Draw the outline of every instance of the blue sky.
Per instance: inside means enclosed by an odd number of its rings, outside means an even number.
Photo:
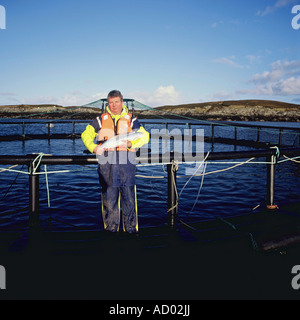
[[[300,0],[141,0],[0,0],[6,12],[6,29],[0,29],[0,104],[36,104],[45,103],[65,105],[82,105],[104,97],[113,89],[120,89],[126,98],[132,98],[151,106],[224,100],[253,99],[268,99],[300,104],[300,30],[292,29],[292,7],[300,4]]]

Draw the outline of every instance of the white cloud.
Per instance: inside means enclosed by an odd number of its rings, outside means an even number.
[[[262,72],[261,74],[254,74],[248,82],[254,84],[255,87],[253,89],[241,90],[237,90],[238,94],[272,95],[280,95],[285,96],[296,95],[300,95],[300,60],[284,61],[279,60],[271,64],[271,70]]]
[[[214,93],[214,94],[207,96],[206,97],[206,101],[219,101],[234,100],[236,97],[235,93],[229,93],[223,90],[219,91]]]
[[[131,97],[136,100],[144,104],[152,107],[156,106],[169,105],[174,105],[182,103],[181,96],[180,98],[180,93],[177,91],[173,85],[170,85],[166,86],[159,86],[155,91],[151,93],[147,92],[139,92],[141,91],[133,92],[131,93]]]
[[[230,66],[236,68],[243,68],[243,66],[238,64],[234,61],[235,59],[235,57],[233,56],[228,58],[227,57],[223,57],[218,59],[212,60],[212,62],[221,64]]]
[[[248,56],[247,54],[245,58],[249,61],[249,63],[252,65],[258,63],[261,61],[261,57],[257,55],[253,55],[249,54]]]
[[[13,93],[5,92],[0,92],[0,96],[9,96],[10,100],[18,103],[19,104],[49,104],[65,106],[83,106],[107,97],[107,92],[100,92],[90,95],[84,94],[79,91],[74,91],[61,96],[48,95],[50,96],[40,96],[28,98],[21,97],[20,96],[18,100],[16,99],[17,95]],[[166,105],[174,105],[178,104],[183,103],[180,94],[173,85],[168,85],[166,86],[160,86],[153,92],[143,92],[139,91],[126,93],[127,92],[122,92],[125,98],[131,98],[136,100],[144,104],[152,107]]]
[[[294,78],[296,77],[292,77],[287,79],[278,81],[278,82],[273,85],[273,90],[275,94],[280,95],[300,95],[300,77]]]
[[[128,92],[130,93],[122,92],[125,98],[131,98],[136,100],[144,104],[152,107],[170,104],[180,104],[180,94],[172,84],[167,86],[161,86],[157,88],[154,92]],[[80,92],[75,91],[75,92],[65,95],[61,97],[41,97],[34,100],[38,103],[49,103],[58,104],[64,106],[79,106],[94,102],[100,99],[107,97],[107,92],[99,92],[92,95],[85,95]]]
[[[108,93],[97,93],[93,95],[88,95],[84,94],[79,91],[74,91],[61,96],[42,96],[34,97],[27,99],[28,98],[23,98],[19,100],[19,103],[26,104],[49,104],[65,106],[82,106],[98,100],[102,98],[106,98],[107,94]]]
[[[224,21],[222,20],[218,20],[220,21],[216,21],[213,23],[211,25],[212,28],[215,28],[224,23]]]
[[[219,20],[212,23],[211,26],[213,28],[215,28],[225,24],[231,24],[237,26],[241,24],[241,22],[239,18],[235,19],[229,20]]]
[[[259,83],[268,83],[273,82],[282,78],[296,75],[300,75],[300,60],[287,61],[283,61],[279,60],[271,64],[271,71],[265,71],[262,73],[253,75],[250,81],[256,84]]]
[[[0,92],[0,96],[11,96],[15,97],[18,95],[16,93],[7,91],[5,92]]]
[[[257,15],[261,16],[265,16],[269,14],[270,14],[278,9],[282,8],[289,5],[293,4],[297,2],[296,0],[277,0],[272,6],[268,6],[264,9],[261,11],[260,9],[257,13]]]
[[[300,77],[293,77],[286,79],[282,79],[278,81],[272,83],[257,85],[254,89],[242,90],[237,90],[236,92],[237,94],[248,95],[248,94],[255,95],[279,96],[289,96],[300,95]]]
[[[0,96],[2,101],[0,102],[1,105],[16,104],[20,104],[20,102],[19,98],[17,94],[13,92],[5,91],[7,92],[0,92]],[[4,99],[5,102],[3,102]]]

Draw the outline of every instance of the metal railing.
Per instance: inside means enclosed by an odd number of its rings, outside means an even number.
[[[72,156],[63,156],[43,155],[37,163],[36,159],[37,155],[22,155],[18,156],[12,155],[4,155],[0,157],[0,164],[7,165],[15,164],[28,166],[29,184],[29,229],[35,229],[39,227],[39,173],[41,165],[78,165],[97,164],[98,161],[95,155]],[[150,163],[162,164],[163,163],[167,165],[168,179],[168,220],[170,229],[174,229],[176,225],[177,210],[176,201],[176,175],[177,169],[173,167],[175,160],[178,164],[188,162],[194,162],[198,159],[192,154],[177,154],[172,152],[168,154],[170,161],[163,161],[165,155],[157,154],[151,154],[144,156],[137,157],[137,163],[148,165]],[[207,155],[206,161],[213,160],[243,159],[248,158],[265,158],[267,170],[267,208],[272,209],[276,208],[275,199],[275,168],[278,158],[278,148],[271,148],[264,150],[230,152],[212,152]],[[295,157],[300,155],[300,148],[280,148],[280,154],[282,155]],[[198,161],[203,161],[203,157],[199,157]]]
[[[169,126],[178,125],[185,125],[189,128],[198,125],[210,127],[210,136],[205,137],[206,141],[213,143],[218,142],[229,144],[238,144],[247,145],[255,147],[265,147],[268,142],[261,141],[261,132],[268,130],[272,130],[272,133],[277,133],[277,141],[273,143],[279,146],[293,146],[284,144],[282,140],[284,134],[288,132],[292,132],[297,136],[293,144],[295,145],[298,136],[298,146],[300,146],[300,127],[291,127],[267,125],[263,125],[220,121],[195,121],[187,120],[186,123],[175,121],[170,122],[166,121],[161,121],[160,124],[165,126],[165,130],[169,128]],[[1,121],[0,126],[4,124],[9,125],[22,125],[22,134],[6,135],[0,135],[0,141],[8,141],[19,140],[23,141],[35,139],[69,139],[67,138],[78,139],[81,137],[81,133],[76,133],[76,124],[90,123],[89,120],[51,120],[47,121],[29,121],[27,122],[23,121],[15,122]],[[250,128],[257,131],[256,132],[254,140],[244,139],[238,139],[238,128]],[[46,125],[48,132],[43,134],[27,133],[25,129],[27,125],[31,125],[34,124]],[[216,127],[223,127],[225,126],[234,128],[233,137],[218,137],[215,132]],[[69,134],[63,133],[53,133],[53,127],[56,124],[72,124],[72,129]],[[141,124],[146,125],[157,124],[157,122],[149,121],[144,121],[140,119]]]

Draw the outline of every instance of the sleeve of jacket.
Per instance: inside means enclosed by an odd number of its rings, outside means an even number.
[[[95,128],[91,125],[87,125],[86,129],[85,130],[81,135],[81,138],[84,144],[88,150],[92,153],[93,153],[94,148],[98,145],[94,143],[95,137],[96,139],[97,133],[95,132]]]
[[[139,122],[135,117],[132,121],[132,128],[133,130],[137,130],[139,132],[143,132],[144,134],[142,138],[132,141],[131,140],[132,148],[133,148],[137,149],[146,144],[149,142],[149,134],[140,124]]]

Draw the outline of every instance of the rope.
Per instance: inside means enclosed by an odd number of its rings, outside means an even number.
[[[190,211],[191,212],[193,211],[196,204],[198,200],[200,193],[202,189],[204,179],[204,175],[202,175],[201,183],[200,185],[196,199],[192,208]],[[206,161],[203,171],[205,174],[207,163]]]
[[[177,190],[176,182],[175,181],[175,177],[174,173],[178,170],[178,164],[177,162],[173,160],[172,162],[171,171],[171,181],[174,186],[174,188],[176,195],[176,201],[175,205],[167,210],[167,212],[169,212],[173,210],[177,207],[179,202],[179,198]]]
[[[255,159],[254,157],[252,158],[247,160],[247,161],[239,163],[231,167],[219,170],[209,172],[202,174],[197,175],[197,176],[208,175],[215,173],[218,173],[233,169],[244,164],[248,163],[254,159]]]
[[[44,155],[45,154],[41,152],[41,154],[40,152],[34,160],[33,160],[32,164],[34,165],[37,160],[38,162],[38,164],[34,166],[32,167],[34,167],[33,172],[29,172],[32,174],[36,174],[36,170],[37,170],[41,162],[42,158]]]
[[[282,156],[288,160],[283,160],[279,162],[291,161],[296,163],[300,163],[300,161],[295,160],[295,159],[299,159],[300,157],[300,156],[294,157],[295,158],[290,158],[285,155]]]
[[[276,149],[275,159],[274,163],[275,161],[274,165],[275,164],[277,163],[279,158],[280,158],[280,151],[278,147],[276,146],[272,146],[274,147],[270,147],[270,149]]]
[[[50,195],[49,191],[48,176],[47,171],[47,167],[45,164],[44,168],[45,172],[46,184],[47,192],[48,208],[50,208]]]
[[[0,173],[6,171],[12,171],[10,169],[14,167],[18,166],[18,164],[14,165],[12,165],[12,166],[6,169],[2,169],[1,168]]]
[[[196,171],[189,179],[185,184],[182,189],[179,195],[179,197],[180,197],[184,189],[188,183],[189,183],[193,176],[195,176],[198,171],[201,167],[208,157],[210,152],[209,151],[204,159],[200,164],[197,170]]]
[[[236,231],[237,231],[237,227],[231,223],[221,217],[218,217],[217,220],[219,220],[226,224],[227,224]]]
[[[172,207],[167,210],[167,212],[169,212],[173,210],[178,206],[179,202],[179,200],[183,191],[192,178],[201,167],[208,157],[209,155],[209,151],[206,156],[202,162],[200,164],[195,173],[190,177],[181,190],[180,194],[178,195],[177,187],[174,176],[174,171],[175,173],[178,169],[178,163],[175,161],[172,162],[171,173],[171,177],[172,183],[174,186],[175,191],[176,195],[176,204]],[[202,187],[202,183],[201,186],[199,190],[198,195],[199,196],[200,191]],[[202,180],[203,182],[203,179]],[[198,200],[198,197],[197,198]]]
[[[144,178],[151,179],[164,179],[167,177],[165,176],[150,176],[140,175],[136,175],[136,177]]]
[[[179,218],[178,217],[178,221],[182,224],[194,231],[199,231],[197,229],[191,226],[183,221]]]
[[[258,249],[258,244],[255,240],[252,234],[253,233],[247,233],[249,234],[251,243],[254,250],[257,251]]]
[[[20,171],[7,168],[0,168],[1,169],[0,173],[5,171],[12,172],[21,173],[29,175],[31,173],[24,171]]]
[[[95,168],[88,168],[86,169],[81,169],[75,170],[77,169],[69,170],[65,170],[51,171],[47,171],[47,174],[62,173],[68,173],[73,172],[84,171],[95,170]],[[46,173],[44,172],[36,172],[33,174],[38,175],[42,175]]]
[[[9,187],[6,192],[2,197],[0,200],[1,201],[4,199],[9,192],[12,186],[15,184],[18,177],[20,173],[19,171],[14,180]],[[17,166],[15,165],[11,167]],[[1,170],[0,172],[2,172]]]

